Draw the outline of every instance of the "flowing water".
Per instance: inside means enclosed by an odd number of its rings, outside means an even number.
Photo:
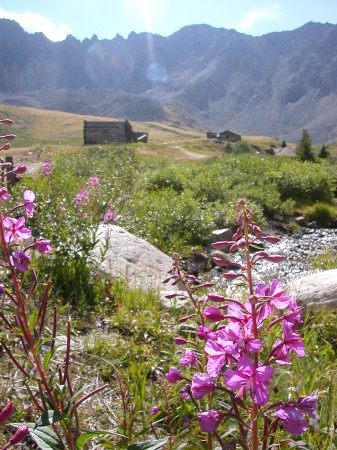
[[[275,244],[263,244],[264,250],[271,254],[280,254],[286,257],[284,261],[278,264],[273,263],[263,260],[256,265],[258,273],[254,275],[255,281],[271,280],[275,278],[279,279],[285,285],[291,281],[306,275],[312,272],[312,258],[323,253],[328,249],[335,255],[337,252],[337,229],[305,229],[303,233],[296,232],[290,235],[284,235],[279,243]],[[216,283],[218,288],[224,287],[229,284],[224,281],[222,274],[219,270],[212,269],[212,278]],[[240,261],[240,256],[234,256],[233,260]]]

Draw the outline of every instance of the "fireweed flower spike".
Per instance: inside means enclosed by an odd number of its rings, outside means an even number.
[[[51,175],[54,169],[52,163],[48,161],[44,161],[44,162],[41,168],[41,172],[43,176],[46,176]]]
[[[296,434],[304,432],[308,428],[306,416],[314,417],[317,404],[317,397],[301,397],[296,401],[288,403],[280,402],[269,404],[269,390],[274,372],[273,364],[291,364],[292,352],[301,357],[305,355],[303,342],[297,331],[297,327],[302,321],[296,301],[285,294],[281,284],[278,280],[273,280],[269,283],[259,282],[254,287],[252,273],[258,260],[263,259],[276,263],[284,259],[282,255],[271,255],[266,251],[257,251],[251,257],[250,250],[256,240],[276,243],[281,239],[275,236],[264,235],[260,227],[253,223],[253,214],[243,199],[237,203],[238,221],[238,228],[231,241],[222,241],[211,245],[215,248],[220,249],[226,248],[233,252],[239,250],[241,261],[236,263],[237,270],[223,273],[228,282],[239,278],[240,285],[247,284],[247,295],[240,300],[213,293],[197,298],[196,280],[184,272],[179,257],[175,254],[173,266],[166,281],[175,284],[180,282],[185,286],[186,292],[185,298],[190,298],[196,311],[182,318],[179,322],[197,321],[195,340],[177,338],[177,344],[192,346],[196,349],[197,365],[190,354],[189,348],[180,362],[189,372],[199,371],[186,379],[177,368],[171,368],[166,377],[172,383],[192,378],[192,383],[179,390],[183,400],[191,400],[197,411],[201,431],[209,433],[207,450],[213,449],[211,433],[223,449],[227,445],[222,440],[220,429],[225,432],[228,418],[237,420],[239,436],[236,440],[245,450],[254,450],[272,448],[278,425],[283,423],[286,431]],[[216,398],[219,393],[229,395],[230,410],[226,407],[221,412],[221,402]],[[272,341],[268,344],[271,349],[269,355],[259,356],[272,327]],[[221,258],[214,258],[221,268],[229,265]],[[268,427],[270,409],[273,410],[274,419]],[[215,404],[218,411],[214,410]]]

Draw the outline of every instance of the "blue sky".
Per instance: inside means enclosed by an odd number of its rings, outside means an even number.
[[[50,39],[54,41],[64,40],[67,35],[71,34],[78,39],[91,38],[94,33],[101,39],[110,39],[119,34],[126,38],[132,30],[138,33],[146,31],[167,36],[187,25],[205,23],[218,28],[235,29],[240,32],[256,36],[275,31],[292,30],[310,21],[337,24],[337,0],[197,0],[59,0],[55,1],[43,0],[0,0],[0,18],[7,18],[18,21],[26,31],[32,33],[41,31]]]

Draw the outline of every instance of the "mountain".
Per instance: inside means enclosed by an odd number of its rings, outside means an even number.
[[[69,112],[147,121],[164,121],[178,126],[182,123],[213,131],[231,130],[240,134],[271,135],[287,141],[299,141],[303,127],[308,130],[314,143],[326,143],[337,140],[337,25],[311,22],[293,31],[280,32],[254,37],[231,30],[219,29],[206,25],[187,26],[167,37],[148,33],[131,33],[126,40],[118,35],[112,40],[99,40],[96,36],[80,41],[70,35],[62,42],[51,42],[42,33],[28,34],[14,21],[0,19],[0,102]]]

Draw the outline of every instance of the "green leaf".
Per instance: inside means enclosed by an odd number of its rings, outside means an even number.
[[[154,441],[148,441],[141,443],[132,444],[127,447],[127,450],[146,450],[144,449],[151,450],[158,450],[162,448],[167,442],[169,438],[165,438],[160,440]]]
[[[43,369],[46,371],[47,368],[51,358],[52,357],[54,353],[54,349],[50,349],[45,356],[43,360]]]
[[[37,315],[37,311],[36,310],[32,310],[34,311],[29,315],[29,327],[30,331],[33,331],[35,327],[35,324]]]
[[[83,385],[79,390],[74,393],[72,397],[71,397],[67,403],[65,408],[64,409],[64,413],[68,413],[69,410],[73,403],[75,403],[75,402],[79,395],[85,391],[85,390],[89,389],[92,385]]]
[[[35,425],[35,428],[40,427],[42,427],[50,425],[64,419],[63,415],[61,414],[57,411],[49,410],[41,415]]]
[[[81,435],[76,441],[76,446],[77,450],[81,450],[85,444],[93,438],[93,437],[101,435],[107,435],[112,434],[110,435],[115,435],[115,433],[104,431],[97,430],[95,431],[89,432]]]

